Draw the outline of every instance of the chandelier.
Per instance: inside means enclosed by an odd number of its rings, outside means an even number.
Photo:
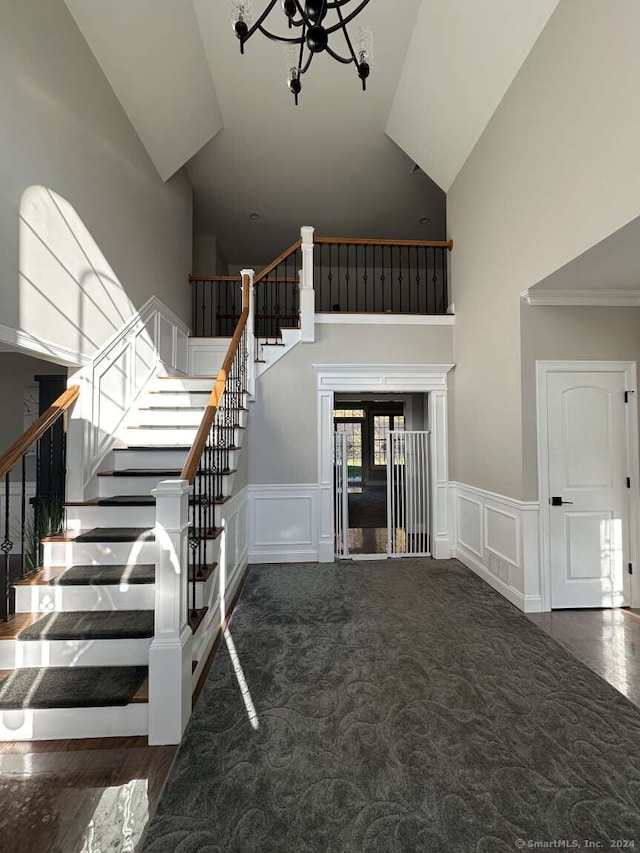
[[[368,4],[370,0],[299,0],[269,0],[264,10],[252,25],[252,0],[231,0],[233,12],[232,23],[243,55],[246,43],[257,30],[271,40],[283,43],[287,46],[286,54],[288,75],[287,83],[297,106],[302,86],[301,78],[309,69],[315,54],[326,52],[335,60],[346,65],[354,64],[364,92],[371,69],[373,36],[370,31],[360,27],[354,40],[350,37],[347,27]],[[277,4],[281,5],[288,27],[288,35],[281,35],[266,28],[266,21]],[[348,53],[342,56],[330,44],[330,39],[337,31],[342,31]]]

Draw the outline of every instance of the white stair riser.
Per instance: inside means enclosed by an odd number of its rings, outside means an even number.
[[[174,426],[180,426],[191,425],[196,427],[200,425],[204,414],[204,408],[184,407],[178,411],[171,409],[140,409],[135,412],[131,420],[131,425],[146,424]]]
[[[67,507],[67,527],[69,531],[90,529],[96,527],[154,527],[156,522],[156,509],[155,505],[145,507],[135,506],[110,506],[90,505],[92,506],[72,507]],[[215,526],[221,526],[221,506],[216,506],[215,511]]]
[[[168,392],[156,393],[150,393],[141,398],[140,405],[147,407],[198,407],[203,410],[207,405],[211,390],[211,388],[205,392],[191,393],[172,393]]]
[[[159,450],[155,451],[141,450],[124,450],[113,454],[112,459],[103,466],[103,470],[116,470],[120,471],[132,468],[149,469],[171,469],[182,470],[188,454],[190,446],[173,450]],[[230,466],[236,469],[238,460],[238,451],[230,451]],[[106,478],[97,478],[101,480]]]
[[[0,710],[0,742],[19,741],[114,737],[115,736],[137,736],[146,735],[148,731],[148,705],[144,703],[135,703],[122,707],[8,710]]]
[[[151,528],[155,526],[156,520],[156,510],[155,505],[147,506],[107,506],[92,505],[88,506],[67,506],[67,530],[72,531],[82,529],[86,530],[97,527],[130,527]]]
[[[204,414],[204,409],[185,408],[178,411],[172,409],[136,410],[130,422],[130,426],[151,426],[155,427],[164,426],[171,428],[183,428],[189,426],[196,428],[200,427]],[[233,420],[236,425],[245,426],[247,411],[239,409],[233,412]]]
[[[153,489],[162,481],[175,478],[164,475],[160,476],[128,477],[127,476],[105,477],[98,478],[99,497],[107,497],[131,495],[150,495]]]
[[[137,428],[128,428],[127,433],[130,438],[130,443],[152,447],[154,445],[172,445],[189,448],[193,445],[197,432],[197,428],[174,429],[168,428],[147,429],[143,427]],[[234,429],[234,441],[236,446],[241,446],[241,436],[242,430]]]
[[[206,391],[211,392],[215,383],[216,377],[186,377],[179,377],[163,378],[153,381],[149,388],[150,391]]]
[[[91,666],[121,665],[126,666],[147,665],[151,638],[139,639],[89,640],[41,640],[33,641],[5,640],[0,643],[0,669],[13,669],[17,667]]]
[[[140,564],[157,562],[157,548],[155,543],[76,543],[72,542],[60,543],[45,543],[43,564],[51,567],[98,564],[112,565],[117,564]],[[206,541],[206,563],[218,561],[219,545],[219,539]]]
[[[43,561],[44,565],[53,567],[64,566],[100,564],[140,564],[157,562],[157,547],[155,542],[140,542],[98,543],[69,541],[63,542],[44,543],[44,550]]]
[[[15,588],[16,598],[16,612],[42,612],[126,610],[138,610],[155,609],[155,584],[124,584],[120,586],[116,585],[94,586],[83,585],[77,586],[61,585],[19,586]]]
[[[132,477],[119,476],[115,477],[99,477],[99,497],[105,497],[131,495],[143,495],[150,494],[159,482],[170,478],[166,476],[158,477]],[[234,475],[223,475],[222,482],[222,488],[223,494],[231,494]]]

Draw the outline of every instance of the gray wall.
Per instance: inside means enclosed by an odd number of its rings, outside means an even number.
[[[538,495],[537,470],[536,373],[535,361],[540,360],[610,360],[640,361],[640,308],[551,307],[529,306],[523,303],[521,311],[522,357],[522,407],[524,499],[536,500]]]
[[[640,214],[640,100],[637,96],[637,82],[640,77],[640,54],[637,44],[640,27],[640,5],[634,0],[562,0],[448,193],[448,229],[455,243],[451,258],[456,324],[454,331],[455,390],[452,399],[453,462],[452,479],[519,499],[524,496],[520,346],[520,294]]]
[[[66,374],[65,368],[61,366],[26,356],[20,353],[0,352],[0,399],[4,400],[2,416],[0,420],[0,456],[4,453],[8,448],[24,431],[24,412],[23,408],[25,391],[29,386],[36,385],[33,377],[37,374]]]
[[[62,0],[2,0],[0,7],[0,261],[0,323],[25,330],[39,338],[86,353],[92,352],[154,293],[184,319],[189,319],[189,291],[186,279],[191,263],[192,188],[184,172],[164,184],[157,174],[130,123]],[[67,203],[54,223],[45,197],[31,200],[28,228],[22,227],[29,246],[19,245],[21,197],[30,186],[46,187]],[[85,227],[101,251],[93,248]]]
[[[317,375],[312,364],[339,364],[394,363],[403,364],[450,363],[452,355],[452,326],[381,326],[317,325],[315,344],[298,344],[260,378],[257,384],[257,399],[251,410],[251,442],[249,456],[249,480],[251,484],[289,484],[316,483],[318,475],[317,398]]]

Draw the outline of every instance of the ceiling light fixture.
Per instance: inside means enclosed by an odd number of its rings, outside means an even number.
[[[326,51],[335,60],[344,64],[354,64],[364,92],[371,69],[372,60],[373,38],[371,31],[360,27],[354,44],[349,35],[347,27],[368,4],[371,0],[269,0],[264,10],[252,26],[252,0],[231,0],[233,13],[232,24],[235,33],[240,42],[240,51],[244,54],[244,46],[255,32],[259,31],[268,38],[287,45],[287,64],[288,72],[287,83],[297,106],[302,86],[301,78],[308,70],[315,55]],[[279,2],[288,24],[289,36],[279,35],[266,28],[265,21]],[[329,45],[330,36],[342,29],[349,55],[342,56]],[[297,37],[291,33],[295,28],[301,32]],[[330,18],[334,18],[336,22],[332,23]]]
[[[260,218],[260,214],[256,212],[250,212],[249,215],[249,219],[255,221],[259,220]]]

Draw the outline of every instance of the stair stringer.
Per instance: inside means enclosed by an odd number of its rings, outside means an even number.
[[[260,358],[256,363],[256,380],[265,373],[285,355],[302,341],[302,331],[299,329],[282,329],[282,344],[272,345],[265,343],[258,343],[258,351]]]

